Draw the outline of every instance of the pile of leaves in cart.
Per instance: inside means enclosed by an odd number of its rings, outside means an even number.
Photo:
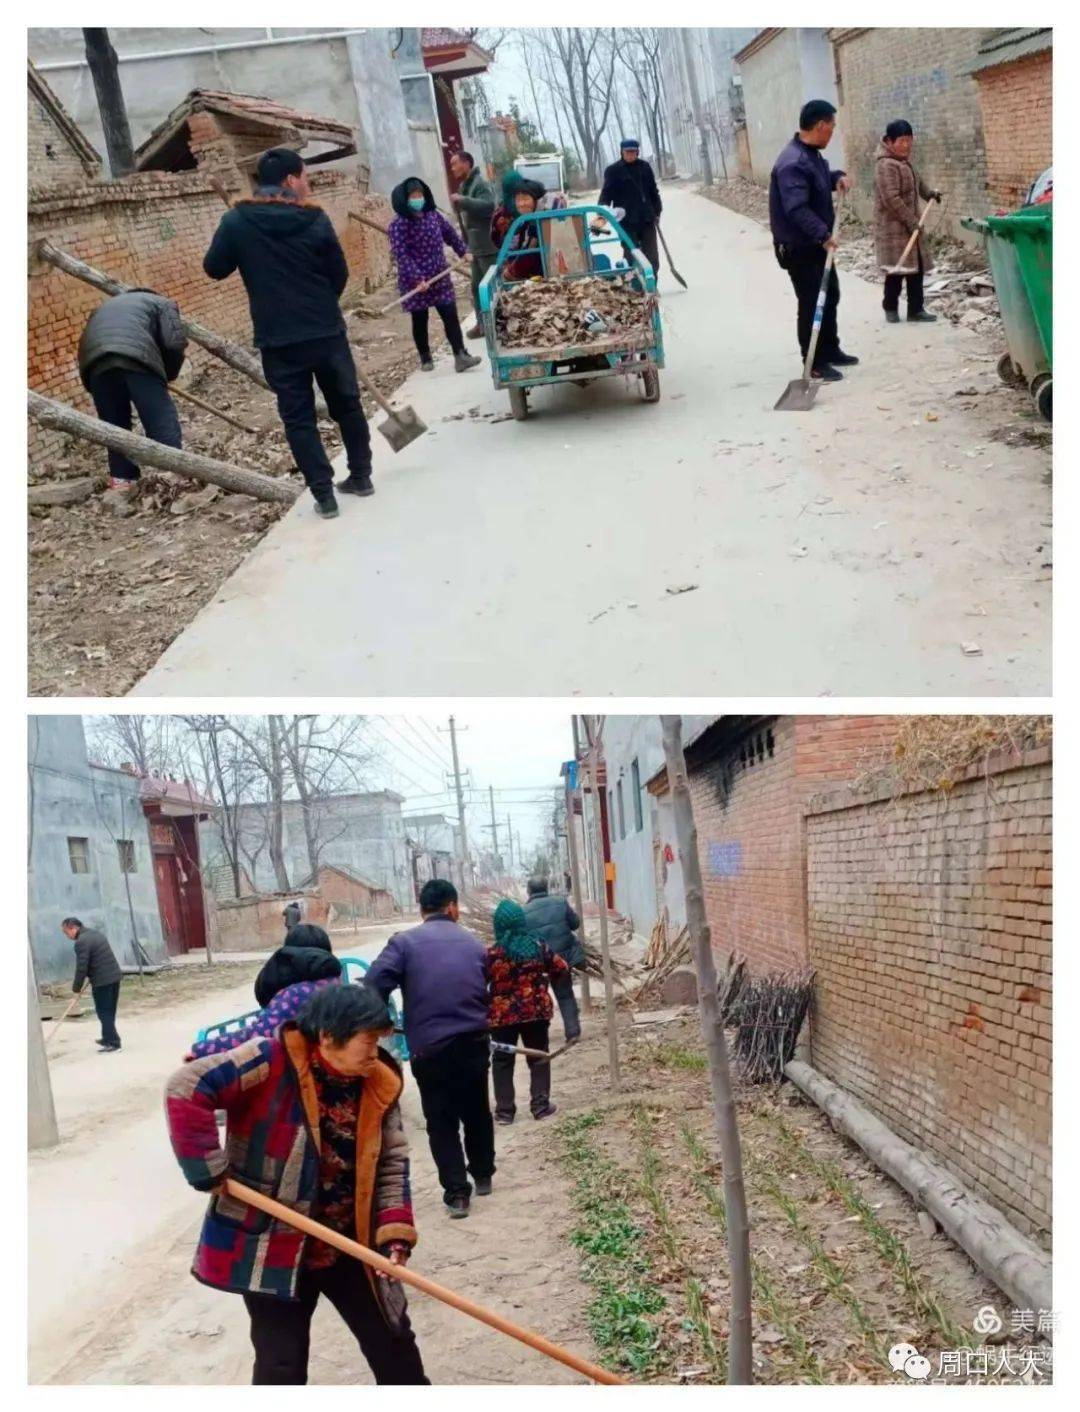
[[[631,278],[585,276],[571,279],[534,279],[509,286],[499,294],[495,312],[498,341],[503,348],[552,348],[584,344],[614,337],[645,341],[649,335],[654,298],[635,286]]]

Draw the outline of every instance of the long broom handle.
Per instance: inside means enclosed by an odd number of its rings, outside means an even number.
[[[262,435],[257,429],[246,424],[222,410],[217,408],[195,395],[181,388],[174,386],[169,389],[173,395],[189,402],[203,410],[210,413],[240,430],[254,436]]]
[[[338,1233],[231,1178],[227,1178],[223,1185],[229,1194],[314,1237],[357,1259],[388,1276],[412,1286],[569,1367],[597,1383],[622,1386],[626,1380],[606,1370],[459,1294],[386,1258],[367,1247]]]
[[[835,250],[831,247],[828,251],[822,281],[815,306],[811,336],[804,366],[803,382],[809,382],[821,329],[830,275],[834,262]]]
[[[925,205],[915,229],[912,233],[897,263],[887,272],[891,274],[902,273],[907,258],[919,237],[922,227],[930,208],[929,200]]]
[[[466,254],[427,280],[422,282],[379,310],[380,315],[385,314],[399,305],[405,300],[437,283],[442,279],[458,270],[464,265],[470,262],[472,258],[471,254]]]
[[[47,1046],[62,1026],[81,997],[85,988],[85,981],[83,985],[75,994],[66,1008],[46,1037],[43,1044]]]

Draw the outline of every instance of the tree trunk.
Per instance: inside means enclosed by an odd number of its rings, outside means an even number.
[[[83,28],[86,58],[92,77],[105,138],[110,173],[115,179],[134,172],[135,166],[132,139],[119,74],[118,59],[106,28]]]
[[[717,976],[706,917],[697,838],[682,740],[682,717],[662,715],[663,744],[685,892],[687,921],[697,977],[701,1028],[708,1058],[716,1130],[722,1159],[731,1288],[731,1308],[728,1359],[728,1383],[747,1384],[752,1383],[752,1328],[751,1305],[752,1285],[749,1240],[749,1222],[743,1178],[740,1141],[725,1037],[717,994]]]
[[[34,971],[32,951],[28,941],[28,996],[27,1105],[28,1149],[32,1150],[56,1147],[59,1141],[59,1136],[47,1059],[41,1025],[39,994]]]
[[[39,424],[123,453],[140,466],[148,465],[237,493],[247,494],[259,500],[290,505],[294,503],[300,491],[285,480],[275,480],[254,472],[239,468],[203,455],[167,446],[97,419],[57,401],[28,390],[28,412]]]
[[[268,726],[269,748],[270,820],[268,848],[279,890],[288,892],[290,884],[283,853],[283,816],[284,770],[282,747],[283,717],[271,715],[267,717]]]
[[[293,716],[283,735],[283,746],[300,802],[310,874],[313,882],[318,872],[320,848],[319,831],[314,811],[315,802],[309,787],[305,754],[300,743],[300,716]]]
[[[184,315],[181,311],[181,323],[188,337],[263,388],[269,387],[256,355]],[[35,252],[38,257],[66,273],[110,295],[125,293],[131,288],[56,247],[49,240],[42,238],[36,243]]]

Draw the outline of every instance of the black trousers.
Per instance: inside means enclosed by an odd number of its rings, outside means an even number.
[[[244,1301],[249,1313],[251,1339],[256,1353],[252,1379],[254,1385],[306,1385],[311,1321],[320,1294],[329,1299],[355,1337],[378,1385],[428,1385],[414,1333],[405,1314],[400,1331],[392,1331],[383,1318],[362,1263],[341,1255],[332,1265],[315,1270],[301,1270],[295,1301],[272,1296],[244,1294]]]
[[[126,430],[132,429],[132,406],[136,409],[146,437],[176,449],[181,447],[181,429],[177,411],[164,380],[151,372],[137,372],[120,369],[109,369],[89,376],[89,388],[99,419]],[[110,475],[118,480],[135,481],[140,477],[140,467],[121,452],[109,449],[108,457]]]
[[[431,1150],[447,1204],[456,1196],[471,1196],[470,1172],[474,1179],[489,1179],[495,1171],[494,1129],[489,1100],[488,1077],[491,1055],[487,1031],[458,1035],[432,1053],[414,1054],[410,1063],[419,1091]]]
[[[345,332],[335,335],[262,350],[263,371],[277,399],[278,408],[292,455],[315,499],[323,500],[333,492],[333,471],[318,431],[313,383],[317,383],[331,416],[340,428],[350,474],[358,477],[371,476],[370,432],[361,405],[354,359]]]
[[[906,279],[907,307],[909,316],[924,311],[924,273],[921,251],[916,247],[918,269],[916,273],[908,274],[885,275],[883,307],[886,312],[898,311],[901,289]]]
[[[101,1025],[101,1039],[105,1044],[119,1046],[121,1042],[115,1023],[121,985],[119,981],[107,985],[92,987],[92,996],[95,1010]]]
[[[474,310],[477,320],[480,321],[479,287],[484,277],[497,258],[495,254],[485,255],[473,254],[471,266],[471,285]]]
[[[813,319],[827,256],[826,250],[820,246],[788,250],[786,268],[797,296],[797,333],[801,357],[805,359],[810,341]],[[837,309],[840,297],[838,276],[834,265],[831,271],[827,289],[821,329],[814,361],[816,365],[828,363],[831,356],[841,351],[837,323]]]
[[[497,1116],[512,1119],[516,1112],[514,1077],[516,1055],[494,1051],[492,1055],[493,1082]],[[523,1045],[529,1048],[548,1050],[549,1021],[537,1020],[515,1025],[498,1026],[492,1029],[491,1036],[494,1040],[516,1046],[519,1036]],[[550,1101],[550,1062],[527,1057],[530,1081],[530,1110],[534,1115],[546,1110]]]
[[[455,354],[464,352],[465,348],[457,309],[454,303],[435,305],[436,310],[439,315],[452,350]],[[429,311],[427,308],[411,312],[412,332],[417,350],[422,362],[431,361],[431,354],[429,336]]]
[[[652,265],[654,274],[659,275],[660,265],[659,249],[656,222],[651,222],[643,227],[632,229],[624,226],[628,233]]]
[[[579,1011],[573,985],[573,977],[572,973],[565,975],[561,975],[552,981],[551,986],[560,1010],[566,1039],[580,1038],[581,1028]]]

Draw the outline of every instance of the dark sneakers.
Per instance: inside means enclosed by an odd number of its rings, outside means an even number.
[[[900,317],[898,311],[893,309],[894,310],[886,310],[885,315],[886,321],[893,324],[900,322]]]
[[[842,380],[843,376],[836,367],[826,364],[811,368],[811,379],[827,382],[833,382]]]
[[[339,509],[335,496],[331,494],[315,500],[315,513],[323,519],[331,519],[339,516]]]
[[[446,1203],[450,1219],[463,1219],[469,1215],[470,1204],[469,1197],[464,1195],[458,1195],[449,1199]]]
[[[851,366],[858,365],[860,360],[857,356],[848,354],[841,351],[837,351],[828,357],[825,361],[830,365],[838,367]]]
[[[489,1196],[492,1192],[492,1177],[482,1179],[478,1178],[474,1179],[475,1192],[477,1196]]]
[[[534,1119],[539,1120],[553,1116],[557,1110],[557,1106],[549,1102],[546,1107],[533,1113]]]
[[[335,490],[339,493],[350,494],[360,496],[369,496],[375,493],[370,474],[358,475],[350,473],[346,479],[336,483]]]
[[[907,320],[911,322],[937,322],[937,315],[928,312],[924,310],[920,310],[915,313],[908,312]]]

